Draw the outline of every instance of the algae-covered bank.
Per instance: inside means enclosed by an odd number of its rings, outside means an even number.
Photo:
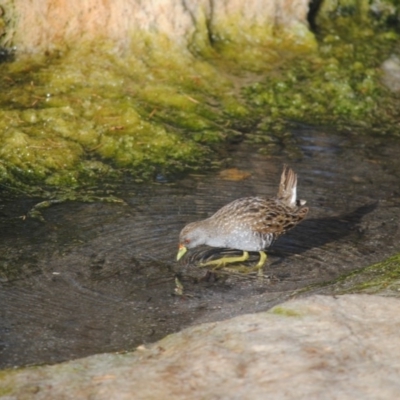
[[[214,21],[209,20],[207,5],[193,4],[193,9],[181,9],[173,2],[163,2],[164,11],[156,5],[143,6],[138,2],[125,2],[130,14],[107,2],[101,5],[96,2],[93,11],[97,18],[108,20],[102,32],[98,21],[95,27],[88,22],[95,17],[77,3],[75,11],[87,12],[86,18],[75,22],[75,36],[59,22],[61,26],[56,25],[50,0],[41,9],[49,19],[43,22],[41,37],[36,24],[31,34],[24,27],[26,38],[18,29],[22,21],[30,22],[26,14],[35,12],[35,8],[26,11],[21,1],[3,8],[4,43],[8,45],[16,44],[15,59],[1,65],[3,88],[1,96],[1,182],[12,187],[24,184],[31,188],[35,185],[59,187],[72,187],[126,173],[130,174],[138,181],[148,181],[158,177],[200,168],[218,161],[215,152],[219,145],[240,136],[243,127],[254,124],[250,109],[241,99],[235,79],[229,76],[226,63],[229,59],[223,52],[244,45],[248,49],[242,53],[251,66],[260,56],[260,46],[250,44],[271,32],[270,15],[255,23],[240,17],[240,8],[230,16],[219,22],[224,11],[214,12]],[[235,33],[229,31],[234,26],[247,25],[255,30],[249,36],[243,31],[230,46]],[[307,36],[303,41],[313,43],[313,38],[304,24],[303,30]],[[109,21],[109,12],[115,13],[116,21]],[[212,39],[208,25],[214,23]],[[212,46],[216,41],[222,46]]]
[[[228,79],[219,77],[215,69],[205,62],[189,56],[181,56],[170,42],[164,41],[157,50],[143,44],[141,50],[148,58],[138,56],[136,52],[124,55],[116,54],[112,46],[102,45],[93,50],[90,45],[68,50],[57,55],[22,58],[9,64],[2,64],[5,91],[2,95],[1,126],[2,146],[0,151],[3,165],[2,180],[11,184],[19,182],[57,186],[78,186],[83,182],[114,176],[122,171],[130,173],[138,180],[150,180],[157,175],[183,171],[191,167],[195,168],[210,157],[210,145],[223,141],[232,129],[224,124],[231,118],[247,115],[247,110],[229,93],[232,89]],[[146,41],[143,36],[137,41]],[[159,53],[151,54],[153,50]]]
[[[235,1],[225,1],[218,5],[205,1],[176,5],[173,1],[144,5],[139,2],[93,2],[93,7],[83,7],[79,1],[71,2],[33,1],[28,10],[24,1],[3,1],[1,12],[2,53],[0,107],[0,182],[4,188],[45,196],[44,188],[77,188],[110,180],[127,173],[140,182],[168,178],[178,173],[221,166],[225,144],[244,138],[259,142],[269,141],[274,135],[280,135],[290,120],[358,126],[364,131],[398,134],[400,105],[397,98],[382,82],[380,65],[396,52],[398,12],[395,2],[371,2],[361,1],[332,2],[278,1],[250,2],[245,5]]]

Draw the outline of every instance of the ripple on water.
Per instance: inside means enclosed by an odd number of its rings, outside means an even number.
[[[131,349],[141,343],[151,342],[194,323],[217,320],[248,312],[264,310],[285,299],[290,291],[315,283],[328,281],[342,274],[375,262],[398,251],[399,236],[400,196],[398,186],[400,171],[399,147],[395,141],[336,134],[320,129],[306,127],[294,132],[290,146],[298,146],[295,155],[283,145],[271,155],[258,146],[243,143],[233,148],[231,154],[232,166],[251,174],[243,180],[225,179],[231,175],[200,175],[188,177],[178,182],[143,186],[124,184],[119,194],[128,205],[64,203],[44,211],[46,224],[19,218],[33,204],[26,200],[2,205],[0,217],[1,229],[0,275],[1,279],[0,362],[1,367],[47,362],[54,362],[100,352]],[[213,276],[202,279],[206,272],[189,263],[211,254],[208,249],[195,249],[180,264],[175,261],[179,231],[189,222],[210,216],[220,207],[237,198],[254,195],[275,196],[283,163],[294,168],[299,177],[299,198],[306,199],[311,211],[306,220],[276,242],[269,251],[265,274],[272,278],[263,281],[227,276],[215,280]],[[179,274],[187,297],[174,296],[175,273]]]

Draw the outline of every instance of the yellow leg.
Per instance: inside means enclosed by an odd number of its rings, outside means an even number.
[[[263,266],[267,258],[267,254],[265,252],[261,251],[259,252],[260,256],[260,259],[256,266],[255,267],[258,271],[258,275],[261,276],[263,275]]]
[[[261,251],[259,252],[260,256],[260,259],[256,266],[256,268],[260,269],[261,268],[262,268],[267,258],[267,254],[265,252]]]
[[[244,251],[242,256],[232,257],[223,257],[219,259],[210,261],[200,264],[201,267],[205,267],[214,266],[213,270],[214,269],[219,269],[224,267],[228,264],[246,261],[249,257],[248,251]]]
[[[243,265],[236,265],[231,267],[225,268],[228,264],[232,264],[241,262],[245,262],[249,257],[248,251],[243,251],[243,255],[235,257],[223,257],[219,259],[210,261],[200,264],[201,267],[208,267],[213,266],[213,270],[223,269],[229,271],[241,273],[247,273],[257,271],[257,276],[263,276],[263,267],[267,258],[267,254],[262,251],[259,252],[260,258],[258,263],[253,267],[249,269],[249,268]]]

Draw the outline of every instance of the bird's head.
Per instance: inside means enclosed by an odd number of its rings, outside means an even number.
[[[198,222],[194,222],[189,224],[183,228],[180,234],[179,239],[179,248],[177,256],[177,260],[180,260],[187,251],[188,249],[196,247],[200,245],[205,244],[207,236],[201,223],[202,221]]]

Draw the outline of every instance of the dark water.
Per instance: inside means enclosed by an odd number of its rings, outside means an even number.
[[[312,283],[328,281],[343,273],[378,261],[400,251],[398,223],[400,215],[400,143],[396,140],[333,134],[324,130],[304,127],[295,131],[271,150],[263,146],[243,143],[234,147],[231,153],[231,166],[249,172],[252,176],[240,181],[222,179],[218,174],[188,177],[178,182],[145,186],[123,185],[119,194],[128,205],[98,203],[94,204],[67,203],[56,205],[43,211],[46,223],[21,218],[35,202],[24,200],[0,204],[0,364],[2,368],[29,364],[52,363],[101,352],[129,350],[142,343],[152,342],[188,326],[202,322],[219,320],[245,313],[265,310],[287,298],[292,291]],[[272,278],[261,281],[253,278],[231,276],[198,280],[206,271],[187,263],[203,253],[191,253],[181,265],[175,262],[178,232],[188,222],[206,217],[231,200],[250,195],[272,196],[276,193],[283,162],[289,164],[299,175],[299,197],[308,201],[310,212],[307,220],[278,240],[270,251],[265,273]],[[180,273],[186,296],[174,296],[176,273]]]

